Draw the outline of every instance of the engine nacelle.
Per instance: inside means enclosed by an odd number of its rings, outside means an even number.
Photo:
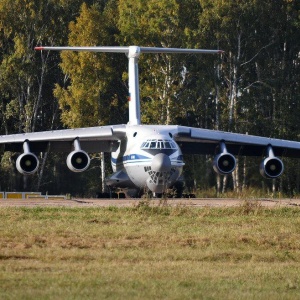
[[[35,154],[34,154],[30,152],[28,152],[21,154],[17,159],[16,163],[16,167],[19,172],[24,175],[29,175],[34,174],[37,170],[39,166],[39,161]]]
[[[282,161],[279,158],[275,157],[267,157],[261,162],[260,167],[260,172],[262,176],[269,179],[273,179],[279,177],[282,173],[284,169],[284,165]]]
[[[236,166],[236,160],[234,156],[232,154],[228,153],[221,153],[214,157],[213,166],[214,171],[221,175],[225,175],[229,174],[233,172]]]
[[[82,172],[86,170],[89,166],[90,162],[90,158],[88,154],[85,151],[81,150],[74,150],[68,155],[67,160],[67,165],[70,170],[74,172]]]

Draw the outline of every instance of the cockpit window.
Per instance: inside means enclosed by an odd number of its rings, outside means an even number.
[[[170,140],[154,139],[150,139],[142,143],[141,148],[142,149],[177,149],[177,148],[176,144],[172,141]]]
[[[176,148],[176,146],[174,142],[171,142],[171,147],[172,149]]]
[[[155,141],[151,141],[150,146],[151,149],[155,149],[157,145]]]
[[[166,141],[164,142],[165,148],[170,149],[171,147],[171,145],[169,141]]]

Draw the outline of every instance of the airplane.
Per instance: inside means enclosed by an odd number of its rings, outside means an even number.
[[[182,180],[181,176],[184,165],[183,155],[190,154],[214,154],[213,168],[219,175],[227,175],[233,172],[236,166],[236,160],[235,155],[252,156],[264,156],[259,168],[262,176],[272,179],[279,177],[283,173],[284,165],[279,156],[300,157],[300,142],[229,132],[176,125],[141,125],[139,86],[138,61],[141,54],[163,53],[176,54],[220,54],[224,52],[220,50],[170,48],[130,46],[58,47],[39,46],[34,49],[40,51],[79,51],[124,53],[128,59],[129,91],[129,122],[125,124],[61,130],[4,135],[0,136],[0,144],[4,144],[7,151],[24,152],[16,159],[16,168],[23,175],[33,175],[38,169],[40,163],[36,154],[47,150],[49,145],[51,151],[69,152],[66,163],[69,169],[74,172],[81,172],[86,170],[91,162],[88,153],[110,152],[113,174],[106,179],[106,184],[111,188],[117,187],[130,189],[139,194],[146,190],[152,192],[154,196],[161,196],[166,190]]]

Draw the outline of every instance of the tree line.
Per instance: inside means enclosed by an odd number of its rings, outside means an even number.
[[[300,3],[296,0],[242,0],[238,1],[228,0],[97,0],[91,1],[73,0],[18,0],[14,1],[2,0],[0,4],[0,126],[1,134],[5,134],[124,123],[128,122],[127,93],[127,60],[122,54],[71,52],[34,52],[34,45],[58,46],[133,45],[166,47],[223,49],[225,53],[219,56],[197,55],[143,54],[140,59],[140,78],[142,122],[146,124],[177,124],[295,140],[300,140],[300,95],[299,91],[300,75],[299,69],[300,57]],[[73,174],[66,167],[61,154],[46,152],[40,155],[41,166],[37,174],[29,178],[18,174],[15,168],[16,153],[1,151],[0,190],[38,190],[43,192],[93,195],[101,189],[99,154],[92,154],[92,162],[89,170],[81,174]],[[258,166],[261,159],[238,157],[237,167],[232,176],[221,177],[213,173],[211,166],[212,156],[186,156],[185,176],[188,188],[208,189],[214,187],[220,192],[228,189],[241,190],[251,186],[259,188],[263,186],[292,194],[300,191],[300,162],[296,159],[284,159],[286,170],[282,178],[271,181],[263,180],[258,173]]]

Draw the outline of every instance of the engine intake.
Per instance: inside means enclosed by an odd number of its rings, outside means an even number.
[[[262,176],[269,179],[273,179],[279,177],[282,173],[284,169],[284,165],[282,161],[278,158],[274,156],[274,153],[272,148],[270,144],[267,149],[268,155],[268,157],[263,160],[260,165],[260,172]]]
[[[233,172],[236,166],[236,161],[235,157],[231,154],[227,152],[227,149],[225,143],[221,142],[223,143],[220,143],[221,153],[216,156],[215,157],[213,163],[213,168],[215,172],[221,175],[225,175],[229,174]]]
[[[213,167],[214,171],[221,175],[225,175],[229,174],[233,172],[236,166],[236,161],[234,156],[228,153],[221,153],[214,158]]]
[[[80,172],[84,171],[88,168],[90,163],[90,159],[87,153],[86,152],[81,150],[82,151],[73,151],[68,155],[67,160],[67,165],[70,170],[74,172]]]
[[[39,161],[36,155],[30,152],[29,145],[28,141],[25,141],[23,145],[24,153],[20,155],[17,159],[16,163],[16,167],[19,172],[24,175],[29,175],[34,174],[37,170],[39,166]]]
[[[86,170],[89,166],[90,162],[90,158],[88,154],[80,148],[79,140],[75,138],[74,143],[75,150],[70,153],[67,158],[67,165],[70,170],[74,172],[82,172]]]

